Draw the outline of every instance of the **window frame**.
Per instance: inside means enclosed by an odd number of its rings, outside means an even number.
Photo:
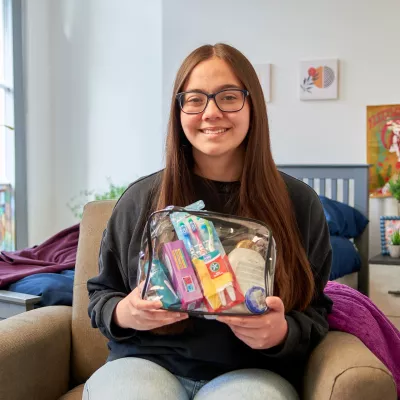
[[[3,4],[4,12],[4,81],[0,81],[0,90],[4,90],[5,95],[4,112],[5,125],[12,127],[13,131],[13,138],[9,140],[7,138],[8,134],[4,135],[4,145],[8,150],[7,154],[11,154],[11,159],[6,160],[5,165],[5,172],[7,181],[13,185],[14,191],[14,215],[15,237],[15,248],[20,249],[28,246],[27,194],[26,139],[24,100],[23,65],[23,42],[22,5],[21,0],[0,0]],[[3,129],[10,129],[7,126]]]

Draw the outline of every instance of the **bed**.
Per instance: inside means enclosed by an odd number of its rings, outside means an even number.
[[[369,195],[368,191],[369,173],[369,165],[278,165],[279,170],[304,182],[313,188],[322,199],[327,198],[347,205],[361,213],[367,221],[369,213]],[[368,223],[366,223],[364,229],[355,237],[346,239],[354,243],[359,256],[359,267],[356,272],[351,272],[337,278],[332,279],[352,287],[358,290],[365,295],[369,296],[369,276],[368,253],[369,236],[368,233]],[[333,247],[334,242],[340,239],[332,235],[331,240],[334,256],[339,257],[340,250],[335,250]]]

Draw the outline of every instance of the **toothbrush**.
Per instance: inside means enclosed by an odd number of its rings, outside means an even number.
[[[210,251],[214,251],[215,250],[214,243],[214,238],[213,231],[211,227],[209,222],[206,220],[204,220],[204,222],[202,226],[204,226],[208,233],[209,245],[209,249]]]
[[[206,225],[204,221],[204,219],[200,227],[201,233],[202,231],[203,242],[208,249],[210,251],[211,251],[210,246],[210,239],[208,230]],[[198,220],[200,220],[199,217]]]
[[[188,221],[190,228],[198,244],[199,248],[200,255],[204,255],[208,253],[207,252],[203,245],[202,241],[200,237],[199,232],[196,225],[192,219],[190,218],[189,217]]]
[[[195,257],[195,251],[191,242],[190,234],[189,233],[184,223],[182,222],[180,222],[179,227],[183,237],[183,241],[191,256],[191,257]]]

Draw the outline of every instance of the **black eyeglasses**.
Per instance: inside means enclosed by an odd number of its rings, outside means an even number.
[[[203,92],[197,91],[180,92],[176,96],[178,102],[182,111],[187,114],[199,114],[205,111],[210,99],[214,99],[215,102],[219,110],[223,112],[238,112],[243,108],[246,97],[250,95],[247,90],[233,88],[231,89],[225,89],[212,94],[208,94]]]

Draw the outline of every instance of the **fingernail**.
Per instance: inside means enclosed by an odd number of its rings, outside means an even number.
[[[175,318],[180,318],[181,315],[179,313],[175,315],[177,317]]]

